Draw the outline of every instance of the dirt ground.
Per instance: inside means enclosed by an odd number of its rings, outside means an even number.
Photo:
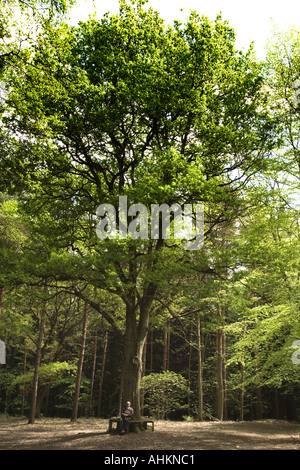
[[[132,433],[125,435],[107,434],[108,420],[90,419],[78,419],[76,423],[72,423],[68,420],[59,418],[44,418],[37,420],[33,425],[28,425],[26,419],[0,417],[0,450],[140,450],[278,450],[300,450],[300,424],[278,420],[270,420],[247,422],[183,422],[155,421],[155,431],[148,430],[136,434]]]

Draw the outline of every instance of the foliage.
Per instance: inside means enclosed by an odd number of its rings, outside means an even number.
[[[158,419],[165,419],[171,412],[178,411],[182,411],[185,407],[184,400],[188,391],[186,379],[181,375],[170,371],[166,371],[163,373],[153,373],[142,378],[141,385],[141,389],[145,395],[145,405],[151,415],[156,417]]]
[[[72,365],[65,362],[51,362],[46,364],[42,364],[39,371],[39,386],[42,387],[53,384],[57,384],[66,372],[71,373],[73,376],[76,368]],[[32,384],[33,378],[33,371],[29,371],[23,375],[19,375],[16,380],[16,384],[25,389],[30,390]]]

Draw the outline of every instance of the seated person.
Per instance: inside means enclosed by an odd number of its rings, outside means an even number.
[[[124,433],[129,431],[129,425],[131,420],[132,420],[134,412],[133,407],[132,409],[131,404],[128,400],[126,403],[126,406],[121,415],[122,419],[121,424],[121,434],[125,434]]]

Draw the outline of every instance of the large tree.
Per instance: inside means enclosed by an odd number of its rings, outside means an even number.
[[[139,389],[143,348],[148,329],[152,304],[162,283],[172,275],[171,263],[192,256],[191,252],[184,252],[179,241],[140,239],[98,240],[95,229],[97,205],[105,202],[118,206],[118,196],[128,196],[128,201],[147,205],[202,202],[207,206],[207,228],[234,217],[243,208],[242,191],[250,177],[267,166],[269,152],[273,145],[272,124],[266,107],[262,78],[250,52],[244,55],[234,50],[234,30],[220,16],[213,21],[192,12],[185,25],[175,21],[173,26],[166,26],[155,10],[143,8],[143,1],[127,3],[121,0],[119,16],[104,16],[100,21],[90,20],[75,27],[49,25],[39,36],[33,49],[23,51],[24,60],[11,70],[7,85],[9,91],[2,120],[8,134],[1,148],[1,181],[5,188],[20,194],[31,217],[38,216],[42,222],[37,230],[48,224],[47,232],[43,231],[53,249],[46,276],[57,274],[63,279],[77,279],[113,293],[123,299],[126,316],[124,331],[110,310],[102,312],[108,322],[124,337],[124,399],[132,402],[138,419],[140,415]],[[82,292],[77,292],[97,311],[97,304]],[[65,250],[66,256],[59,255],[61,249]]]

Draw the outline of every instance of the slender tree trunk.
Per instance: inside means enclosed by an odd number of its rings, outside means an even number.
[[[87,323],[89,304],[87,301],[85,301],[83,318],[82,331],[81,347],[80,352],[78,363],[77,372],[76,383],[73,403],[73,407],[72,412],[71,421],[76,421],[78,413],[78,408],[80,389],[81,380],[84,357],[86,340]]]
[[[227,400],[227,383],[226,362],[226,335],[224,331],[223,330],[222,337],[222,365],[223,385],[224,402],[223,413],[223,419],[226,420],[228,419]]]
[[[242,350],[241,357],[241,374],[240,395],[239,416],[239,420],[242,421],[244,420],[244,401],[245,387],[244,383],[245,377],[245,356],[244,345]],[[243,330],[243,339],[245,339],[246,335],[246,323],[244,323]]]
[[[191,370],[192,352],[192,348],[193,328],[193,319],[191,322],[190,336],[190,340],[188,358],[188,412],[190,416],[191,414]]]
[[[43,307],[39,327],[39,334],[38,338],[34,372],[32,392],[31,401],[31,405],[29,415],[28,424],[34,423],[36,411],[37,399],[38,388],[39,370],[41,359],[41,352],[44,333],[44,328],[46,313],[46,309],[47,301],[44,297],[43,303]],[[45,297],[47,293],[47,285],[45,285],[44,292]]]
[[[170,323],[168,319],[168,324],[167,341],[167,370],[170,370],[170,353],[171,347],[170,342],[171,338],[170,327]]]
[[[105,370],[106,357],[108,341],[108,331],[106,331],[104,341],[104,345],[103,354],[101,371],[100,375],[99,388],[98,400],[97,417],[100,418],[101,416],[102,393],[103,389],[104,372]]]
[[[145,376],[146,370],[147,348],[147,336],[146,338],[143,350],[142,361],[142,370],[141,377],[143,378]],[[144,416],[144,394],[145,393],[141,392],[140,400],[141,404],[141,411]]]
[[[168,337],[167,330],[165,327],[164,332],[164,340],[163,357],[163,372],[167,371],[167,360],[168,342]]]
[[[262,419],[262,415],[261,396],[261,388],[259,384],[259,366],[257,358],[258,356],[258,351],[256,348],[255,353],[255,358],[256,362],[255,369],[255,373],[257,378],[256,381],[256,395],[255,414],[257,420],[258,420]],[[258,303],[258,302],[254,301],[253,307],[257,309]]]
[[[96,368],[97,350],[97,331],[95,332],[94,343],[94,347],[93,360],[92,371],[91,382],[90,395],[89,414],[91,416],[95,415],[94,414],[93,407],[93,392],[94,388],[95,372]]]
[[[1,316],[2,309],[3,307],[4,291],[5,291],[4,287],[1,287],[0,290],[0,318]],[[2,338],[5,344],[7,341],[7,329],[5,329],[4,334],[3,333]],[[1,363],[0,365],[0,370],[1,368]]]
[[[169,324],[169,320],[168,318],[167,323],[167,324],[164,331],[164,339],[163,360],[163,372],[167,372],[169,369],[169,353],[170,339]],[[168,410],[168,390],[166,390],[165,393],[166,401],[167,399],[166,407]],[[164,414],[164,419],[169,419],[169,413],[167,412],[165,413]]]
[[[150,374],[152,373],[153,369],[153,351],[154,337],[153,330],[151,330],[150,339]]]
[[[197,320],[197,341],[198,363],[198,419],[199,421],[203,421],[203,356],[202,352],[201,331],[201,322],[200,315],[198,315]]]
[[[218,327],[216,334],[216,377],[217,381],[216,388],[216,415],[219,420],[223,420],[224,401],[223,380],[223,365],[222,352],[223,348],[222,343],[223,336],[221,327]],[[221,307],[219,304],[218,310],[219,322],[221,318]]]
[[[244,363],[242,363],[241,366],[241,383],[240,396],[239,415],[239,420],[242,421],[244,420],[244,380],[245,370]]]
[[[2,307],[3,307],[4,291],[4,287],[0,287],[0,314],[1,316]]]
[[[25,340],[24,351],[23,368],[23,387],[21,401],[21,416],[24,416],[24,412],[25,396],[25,381],[26,367],[27,357],[26,342],[26,338]]]
[[[143,351],[142,362],[142,376],[143,378],[146,372],[146,368],[147,352],[147,336],[146,338]]]

